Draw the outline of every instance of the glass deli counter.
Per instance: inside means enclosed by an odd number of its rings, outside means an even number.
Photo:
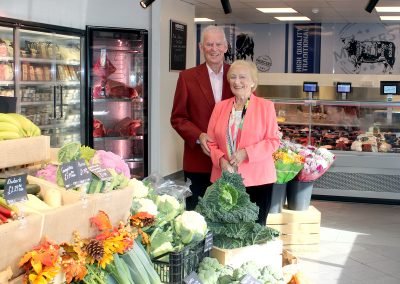
[[[335,153],[336,160],[328,172],[315,182],[313,195],[382,199],[392,202],[400,201],[400,101],[396,99],[390,102],[380,95],[378,89],[367,90],[360,88],[354,92],[351,100],[341,100],[334,94],[333,87],[321,87],[317,99],[304,99],[305,95],[300,88],[296,91],[296,86],[288,87],[292,89],[287,93],[287,86],[281,90],[286,94],[290,93],[290,97],[285,98],[285,95],[273,96],[268,92],[269,86],[262,86],[257,95],[268,98],[274,102],[278,122],[284,138],[300,144],[327,148]],[[275,86],[275,95],[279,88]],[[368,101],[363,99],[368,96]]]

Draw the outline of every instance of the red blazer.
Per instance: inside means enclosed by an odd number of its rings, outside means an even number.
[[[272,155],[278,148],[280,141],[278,134],[278,127],[274,105],[271,101],[251,95],[249,105],[244,119],[241,137],[238,145],[238,149],[246,148],[248,156],[248,160],[243,161],[238,167],[238,173],[242,175],[246,187],[272,183],[276,182],[276,172]],[[213,166],[212,168],[211,181],[213,182],[221,176],[221,170],[219,162],[220,158],[225,157],[229,162],[227,147],[227,131],[230,115],[234,101],[234,97],[216,104],[209,123],[208,130],[208,135],[215,140],[209,144]]]
[[[207,128],[210,116],[215,105],[215,101],[210,81],[206,64],[204,63],[200,65],[180,72],[176,88],[173,106],[170,121],[172,126],[184,140],[183,170],[189,172],[206,173],[210,173],[212,165],[209,157],[203,153],[199,144],[196,144],[196,141],[202,132],[207,132]],[[226,99],[233,96],[230,89],[226,76],[229,67],[228,63],[223,65],[223,77],[222,100]]]

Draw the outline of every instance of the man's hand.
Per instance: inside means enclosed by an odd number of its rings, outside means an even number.
[[[241,163],[247,159],[248,159],[247,151],[245,149],[241,149],[232,155],[232,156],[229,162],[230,164],[231,165],[236,167]]]
[[[230,173],[234,173],[235,172],[235,168],[224,158],[222,158],[224,157],[220,158],[220,166],[222,170],[222,171],[226,171]]]
[[[208,133],[201,133],[199,137],[200,145],[202,149],[202,150],[206,155],[210,156],[210,150],[207,144],[208,140],[209,142],[213,142],[213,140],[206,134]]]

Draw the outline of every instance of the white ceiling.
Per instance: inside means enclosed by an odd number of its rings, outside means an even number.
[[[375,9],[370,14],[364,10],[370,0],[230,0],[232,10],[231,14],[225,15],[220,0],[180,0],[195,5],[195,13],[196,17],[205,17],[214,19],[216,24],[238,23],[282,23],[274,18],[275,15],[262,13],[254,8],[272,8],[291,7],[298,11],[300,15],[306,16],[310,18],[312,22],[337,23],[377,23],[381,22],[378,14]],[[380,0],[376,6],[400,6],[400,0]],[[291,16],[296,14],[278,14],[278,16]],[[316,13],[312,12],[313,8],[318,8],[320,12]],[[394,13],[384,13],[384,15],[397,15]]]

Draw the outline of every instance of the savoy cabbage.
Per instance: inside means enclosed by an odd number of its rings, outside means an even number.
[[[221,248],[225,248],[229,249],[242,247],[255,244],[261,244],[274,239],[279,236],[279,232],[274,229],[262,226],[254,221],[258,219],[258,206],[250,201],[250,197],[246,192],[242,177],[236,173],[223,172],[221,178],[209,187],[207,189],[203,199],[200,196],[196,211],[205,216],[209,229],[214,234],[214,245]]]

